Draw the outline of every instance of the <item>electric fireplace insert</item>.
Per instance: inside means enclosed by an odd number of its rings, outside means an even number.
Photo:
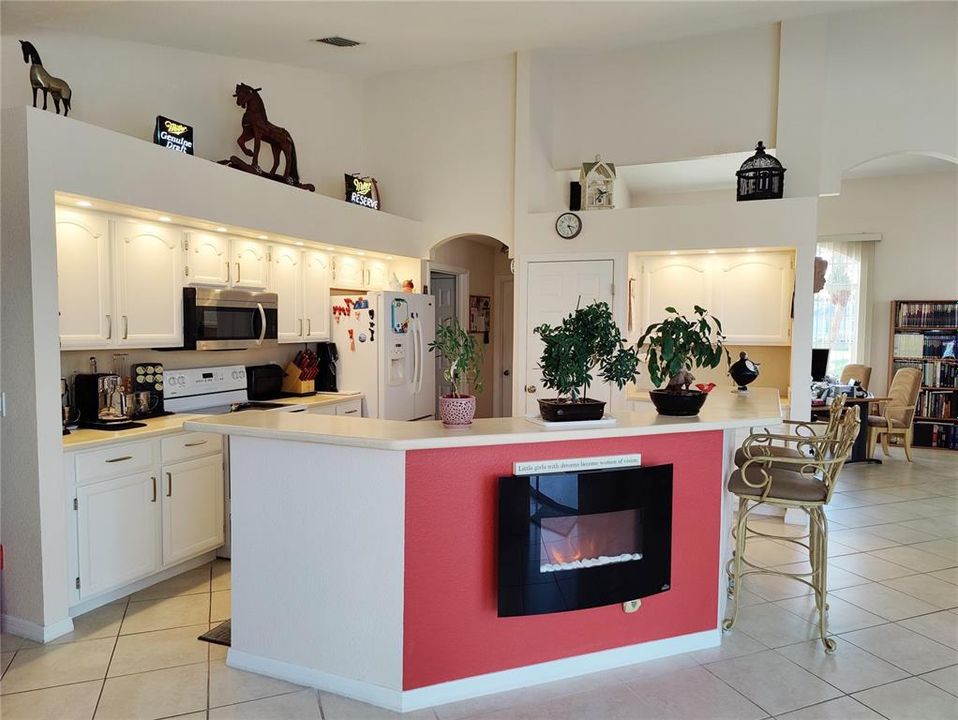
[[[498,616],[503,617],[551,613],[615,604],[666,591],[670,588],[672,504],[672,464],[646,467],[507,477],[499,478],[498,579]]]

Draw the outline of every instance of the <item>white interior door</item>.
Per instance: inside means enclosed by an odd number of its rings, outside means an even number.
[[[436,324],[447,324],[457,317],[456,301],[457,297],[457,275],[434,272],[431,275],[429,288],[434,299]],[[438,417],[438,397],[451,393],[451,386],[443,377],[443,371],[448,364],[438,353],[434,353],[436,398],[435,403],[435,411]]]
[[[304,318],[302,302],[303,296],[303,272],[302,251],[289,245],[272,246],[271,253],[270,289],[277,294],[278,309],[277,316],[277,332],[278,342],[301,342],[304,334]]]
[[[614,265],[613,260],[532,262],[528,267],[526,328],[527,346],[524,390],[526,399],[526,415],[538,415],[537,400],[541,397],[553,397],[554,392],[543,388],[538,366],[543,344],[533,332],[534,328],[544,323],[557,325],[578,306],[584,306],[594,301],[603,301],[612,304]],[[596,382],[589,388],[589,397],[599,400],[611,401],[611,390],[609,385]]]
[[[112,316],[112,292],[110,280],[110,231],[109,220],[106,216],[69,209],[57,208],[56,216],[57,267],[60,341],[62,349],[73,348],[91,349],[111,346],[114,337],[115,320]]]
[[[512,415],[513,374],[514,326],[514,281],[512,277],[502,279],[498,286],[499,306],[497,313],[498,322],[495,332],[499,362],[500,381],[499,388],[500,401],[499,408],[501,417],[508,417]]]

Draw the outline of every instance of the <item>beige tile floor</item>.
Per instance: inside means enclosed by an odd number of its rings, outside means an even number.
[[[712,719],[759,720],[773,716],[782,720],[856,719],[927,720],[958,717],[958,452],[917,450],[915,464],[907,464],[895,449],[893,458],[881,466],[848,465],[829,513],[831,520],[830,629],[840,642],[837,654],[826,657],[816,639],[814,604],[805,587],[791,580],[757,576],[747,578],[738,625],[723,638],[721,647],[575,679],[467,701],[406,715],[413,720],[683,720]],[[398,716],[364,704],[225,667],[225,650],[196,641],[196,636],[229,615],[229,563],[219,561],[77,618],[73,635],[43,647],[5,635],[2,639],[0,711],[4,720],[127,720],[175,717],[191,720],[382,720]],[[761,561],[794,570],[804,563],[785,543],[767,542],[757,546]],[[790,532],[778,519],[763,522],[778,532]]]

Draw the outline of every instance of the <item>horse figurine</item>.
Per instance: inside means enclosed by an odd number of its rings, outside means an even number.
[[[235,88],[236,104],[245,110],[241,122],[242,132],[237,141],[244,154],[251,158],[249,164],[235,156],[224,162],[232,167],[267,176],[272,179],[313,191],[315,186],[300,183],[295,145],[289,132],[285,129],[272,123],[268,119],[263,101],[259,94],[261,88],[254,88],[244,83],[238,83]],[[264,172],[259,166],[259,155],[262,143],[266,143],[271,147],[273,155],[273,164],[269,172]],[[276,173],[282,155],[285,155],[285,167],[281,176]],[[247,146],[250,140],[254,141],[252,149]]]
[[[60,111],[60,103],[62,99],[64,110],[63,115],[67,116],[71,108],[72,91],[67,82],[48,73],[43,66],[41,59],[35,47],[29,41],[20,41],[24,62],[31,64],[29,76],[32,88],[33,108],[37,106],[37,90],[43,90],[43,109],[47,110],[48,100],[48,94],[52,94],[57,115]]]

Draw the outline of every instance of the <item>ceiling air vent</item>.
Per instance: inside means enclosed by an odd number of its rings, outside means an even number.
[[[362,43],[346,38],[337,36],[328,37],[315,39],[314,42],[330,45],[336,47],[346,48],[358,46]]]

